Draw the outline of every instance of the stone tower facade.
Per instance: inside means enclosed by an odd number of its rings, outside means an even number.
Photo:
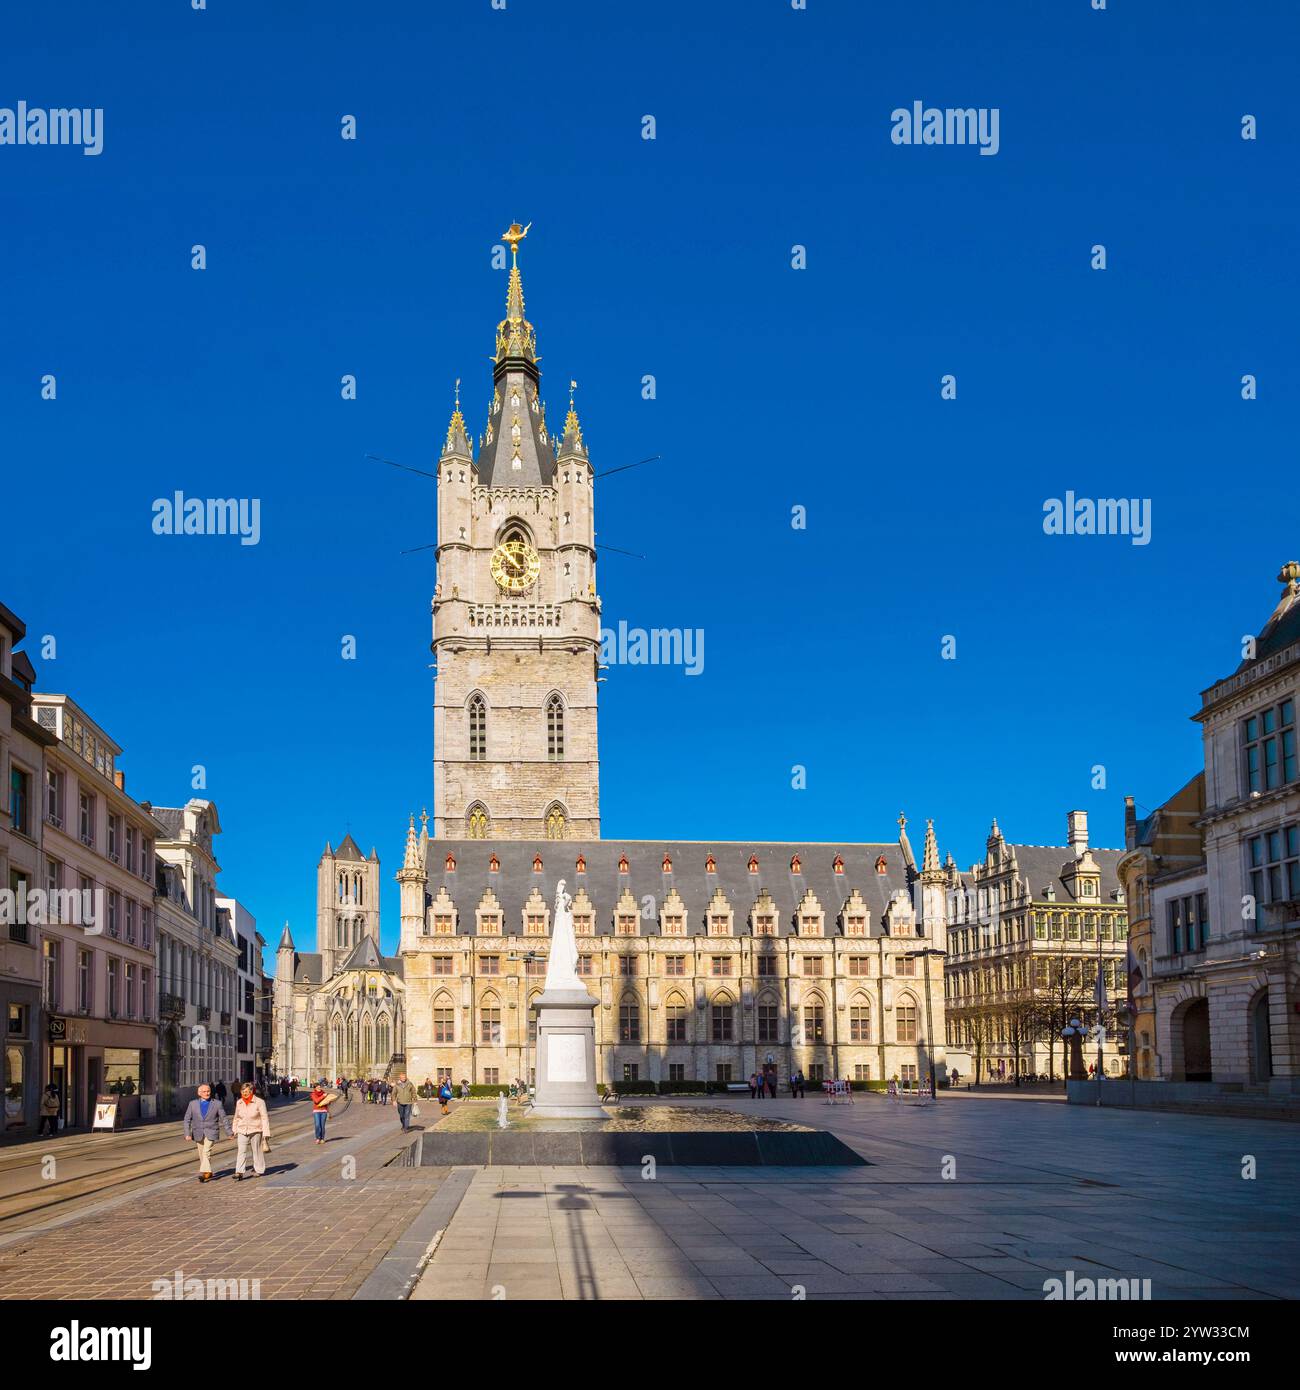
[[[323,978],[327,979],[343,966],[363,938],[371,938],[378,951],[380,934],[380,865],[375,849],[366,859],[349,833],[335,851],[328,842],[318,864],[317,903],[317,946],[323,968]]]
[[[541,397],[534,328],[526,318],[517,252],[526,230],[515,224],[503,237],[512,247],[506,316],[497,327],[490,411],[475,454],[457,399],[437,471],[437,585],[433,599],[434,707],[434,837],[460,839],[595,839],[599,837],[599,766],[597,746],[597,681],[600,641],[600,603],[596,593],[593,471],[571,394],[563,431],[552,433]]]

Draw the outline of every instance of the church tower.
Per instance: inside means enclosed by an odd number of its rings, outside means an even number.
[[[526,319],[517,248],[528,230],[515,223],[503,237],[511,250],[506,316],[497,327],[490,408],[476,456],[457,399],[437,471],[437,585],[433,599],[434,707],[434,836],[438,838],[599,838],[597,679],[601,609],[595,583],[593,473],[570,389],[568,415],[558,437],[547,425],[533,325]]]
[[[349,833],[335,851],[328,842],[318,864],[317,909],[317,949],[321,958],[323,983],[343,966],[363,937],[372,938],[378,951],[380,935],[379,884],[380,863],[374,848],[366,858]]]

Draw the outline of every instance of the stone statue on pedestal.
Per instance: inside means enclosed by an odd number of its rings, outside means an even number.
[[[563,879],[557,883],[552,926],[551,945],[543,991],[533,1004],[537,1012],[536,1082],[532,1113],[542,1117],[567,1118],[606,1118],[595,1085],[594,1011],[600,1002],[589,993],[577,972],[578,956],[571,909],[572,902]]]

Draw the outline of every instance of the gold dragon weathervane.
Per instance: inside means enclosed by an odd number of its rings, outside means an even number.
[[[517,258],[518,245],[526,236],[531,226],[531,222],[522,228],[517,221],[512,223],[510,227],[502,236],[502,240],[510,245],[513,258]]]

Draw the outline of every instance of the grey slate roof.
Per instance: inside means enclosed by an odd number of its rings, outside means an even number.
[[[365,857],[349,832],[334,853],[334,857],[338,859],[364,861]]]
[[[494,389],[500,400],[500,408],[490,416],[493,439],[484,443],[475,462],[478,484],[490,487],[524,487],[553,484],[555,475],[555,436],[548,431],[547,441],[543,442],[540,435],[541,412],[532,410],[532,397],[539,388],[533,376],[521,361],[507,359],[507,370],[496,374]],[[513,420],[517,417],[520,425],[519,470],[513,467],[515,448],[512,438]],[[518,393],[520,403],[517,409],[510,405],[512,392]]]
[[[427,853],[428,893],[435,899],[444,885],[457,908],[459,935],[474,934],[476,909],[489,886],[503,908],[505,934],[523,934],[522,910],[535,885],[547,905],[553,907],[557,879],[564,879],[572,897],[584,887],[595,911],[595,934],[613,934],[614,909],[626,887],[639,906],[647,895],[654,899],[655,917],[641,919],[641,935],[659,935],[658,912],[674,887],[688,912],[688,932],[703,934],[704,913],[717,887],[722,888],[734,913],[733,933],[748,934],[750,909],[765,888],[777,909],[779,935],[792,934],[796,908],[811,887],[826,915],[826,935],[838,934],[837,915],[855,887],[871,915],[870,935],[882,935],[881,918],[895,891],[910,893],[910,880],[898,844],[862,843],[764,843],[758,842],[579,840],[547,841],[429,840]],[[836,874],[832,864],[837,853],[844,860],[844,873]],[[747,866],[751,853],[759,859],[758,873],[750,873]],[[574,864],[580,855],[586,860],[586,873],[577,874]],[[706,873],[706,857],[713,854],[717,872]],[[501,869],[491,873],[488,860],[496,853]],[[802,872],[793,874],[789,862],[798,855]],[[886,872],[878,875],[874,864],[883,854]],[[626,855],[628,873],[619,873],[619,856]],[[672,861],[671,873],[661,869],[665,852]],[[455,856],[455,871],[446,870],[447,854]],[[533,871],[534,855],[542,857],[542,871]]]
[[[293,982],[298,983],[318,984],[322,983],[322,956],[318,953],[295,953],[294,959]]]
[[[1073,862],[1074,854],[1070,846],[1039,846],[1007,842],[1009,848],[1014,849],[1020,878],[1028,880],[1031,896],[1036,900],[1043,899],[1043,889],[1049,885],[1055,889],[1057,902],[1074,901],[1061,876],[1062,870]],[[1114,903],[1113,891],[1120,887],[1116,867],[1127,851],[1120,849],[1102,849],[1093,847],[1090,854],[1100,870],[1100,898],[1103,904]],[[974,881],[969,873],[963,873],[961,877],[966,886],[974,886]]]
[[[167,840],[176,840],[180,838],[183,829],[184,819],[184,808],[172,808],[153,806],[152,815],[155,821],[159,824],[163,838]]]

